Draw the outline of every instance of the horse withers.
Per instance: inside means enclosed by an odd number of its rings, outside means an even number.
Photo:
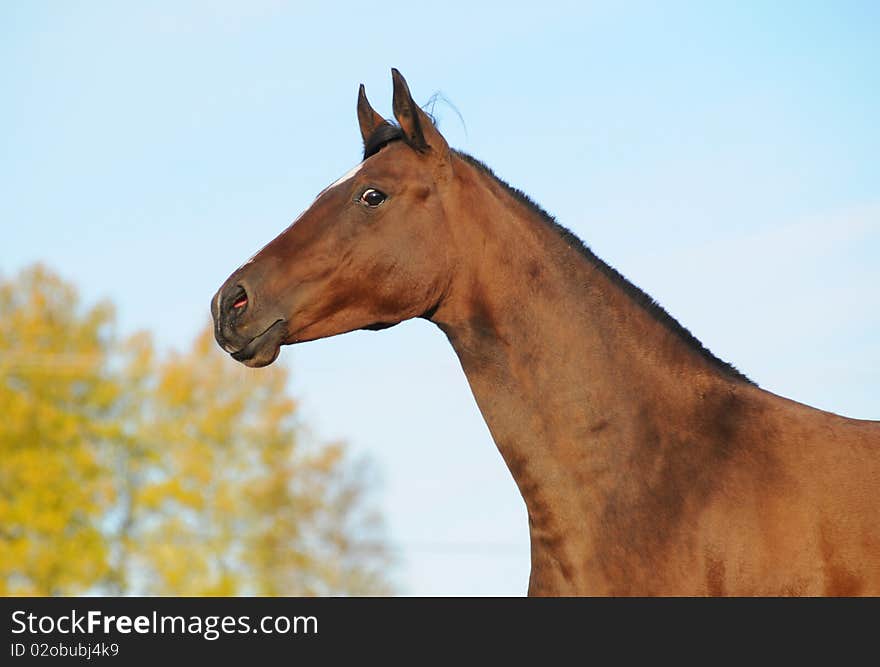
[[[237,360],[253,368],[273,363],[281,346],[363,329],[381,329],[418,316],[439,325],[453,346],[492,435],[521,492],[528,511],[532,566],[528,590],[530,595],[880,595],[880,422],[848,419],[767,392],[714,355],[657,304],[603,261],[521,192],[505,184],[478,160],[450,148],[427,114],[418,107],[400,73],[392,69],[394,125],[372,109],[361,86],[356,110],[364,145],[363,162],[327,188],[297,220],[228,278],[211,301],[217,343]]]

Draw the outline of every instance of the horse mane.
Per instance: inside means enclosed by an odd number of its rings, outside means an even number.
[[[452,149],[455,155],[494,180],[519,202],[531,210],[572,248],[579,252],[584,258],[595,266],[637,304],[656,320],[663,325],[713,366],[728,376],[751,385],[758,385],[731,364],[717,357],[697,338],[662,307],[658,302],[609,264],[600,258],[573,232],[556,221],[553,216],[521,190],[512,186],[495,174],[491,168],[481,161],[466,153]],[[406,141],[405,135],[398,126],[388,123],[378,127],[365,142],[364,151],[364,160],[379,152],[388,143],[399,140]]]

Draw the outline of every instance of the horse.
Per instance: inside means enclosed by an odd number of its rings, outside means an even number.
[[[847,596],[880,594],[880,422],[846,418],[770,393],[718,358],[645,293],[605,262],[521,191],[504,182],[479,160],[450,148],[430,116],[415,103],[403,75],[392,68],[394,123],[374,111],[361,84],[356,105],[364,160],[325,190],[290,226],[229,276],[210,301],[216,342],[237,361],[254,368],[273,363],[281,347],[361,329],[380,330],[414,317],[436,323],[451,343],[489,430],[525,501],[529,524],[531,565],[527,594],[545,596]]]

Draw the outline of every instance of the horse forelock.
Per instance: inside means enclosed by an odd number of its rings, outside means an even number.
[[[364,143],[364,148],[363,161],[379,152],[385,146],[389,143],[400,140],[405,140],[404,134],[400,127],[390,123],[386,123],[377,127]]]

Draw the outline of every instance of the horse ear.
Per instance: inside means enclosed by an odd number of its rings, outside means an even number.
[[[361,135],[365,145],[370,136],[381,126],[387,124],[387,121],[372,108],[366,96],[364,85],[360,83],[357,107],[357,112]]]
[[[422,151],[432,148],[442,154],[449,150],[445,140],[436,128],[432,120],[414,101],[404,78],[397,69],[392,68],[393,92],[393,113],[405,135],[408,143],[417,150]]]

